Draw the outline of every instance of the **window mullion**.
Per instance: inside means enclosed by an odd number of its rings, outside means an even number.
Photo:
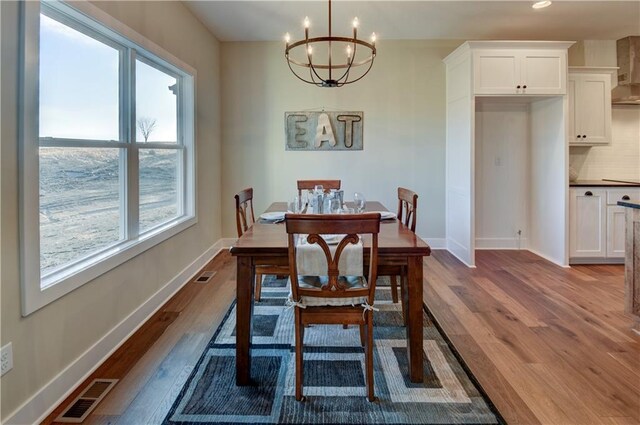
[[[126,165],[127,173],[126,192],[127,212],[126,210],[128,239],[134,239],[138,237],[139,233],[139,168],[138,151],[136,143],[136,96],[135,92],[136,82],[135,80],[136,76],[135,64],[136,60],[136,53],[134,49],[128,49],[127,56],[126,85],[127,89],[126,104],[126,115],[124,121],[126,128],[126,140],[128,143],[128,147],[126,151]]]

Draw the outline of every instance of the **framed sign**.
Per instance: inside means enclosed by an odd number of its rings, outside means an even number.
[[[363,150],[363,112],[302,111],[300,112],[285,112],[285,120],[286,150],[322,151],[333,150]]]

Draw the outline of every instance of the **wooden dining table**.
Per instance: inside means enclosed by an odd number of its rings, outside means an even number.
[[[236,384],[240,386],[251,384],[251,346],[252,334],[253,296],[256,265],[288,265],[288,241],[284,223],[264,223],[259,220],[239,238],[230,251],[237,261],[236,293]],[[383,220],[380,227],[378,257],[378,265],[402,265],[407,267],[407,289],[404,293],[407,319],[406,329],[407,335],[408,373],[411,382],[418,383],[423,382],[423,257],[430,255],[430,246],[398,220]],[[387,211],[381,202],[367,202],[366,211]],[[265,212],[286,211],[288,205],[284,202],[275,202]],[[365,236],[363,253],[367,263],[369,252],[367,239]]]

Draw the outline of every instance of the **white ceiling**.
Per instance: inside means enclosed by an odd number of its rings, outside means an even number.
[[[617,39],[629,35],[640,35],[640,1],[556,1],[548,8],[537,10],[531,8],[532,1],[351,1],[333,0],[333,35],[349,35],[353,16],[358,16],[361,23],[360,34],[365,38],[375,31],[381,41],[387,39],[508,39],[579,40]],[[307,15],[311,21],[311,36],[326,35],[328,1],[305,0],[301,1],[237,1],[185,1],[186,5],[213,33],[220,41],[259,41],[282,40],[285,32],[290,32],[293,40],[302,38],[302,19]]]

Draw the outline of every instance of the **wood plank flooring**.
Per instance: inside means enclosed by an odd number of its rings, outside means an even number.
[[[432,257],[426,259],[424,270],[424,301],[484,390],[509,424],[640,424],[640,337],[629,330],[633,320],[623,312],[623,267],[614,265],[577,266],[570,269],[560,268],[526,251],[481,251],[477,253],[477,269],[468,269],[446,251],[434,251]],[[204,268],[218,272],[207,284],[189,282],[90,377],[119,378],[119,383],[85,422],[93,424],[156,424],[163,419],[235,295],[235,261],[224,251]],[[49,424],[77,394],[73,394],[42,423]]]

